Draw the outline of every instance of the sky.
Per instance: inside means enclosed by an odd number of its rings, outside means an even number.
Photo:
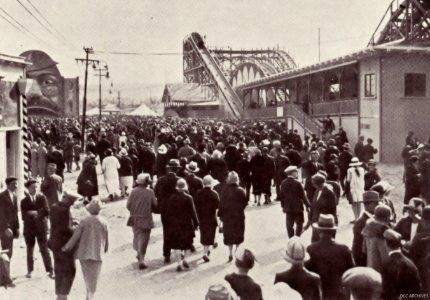
[[[90,57],[104,61],[109,65],[111,80],[103,80],[104,95],[110,88],[115,96],[119,89],[122,95],[143,94],[142,88],[159,95],[159,87],[166,83],[182,82],[182,41],[191,31],[205,35],[209,47],[231,47],[235,49],[280,48],[288,51],[298,65],[304,66],[318,61],[318,27],[321,33],[321,59],[324,60],[365,48],[367,43],[391,0],[187,0],[22,0],[0,0],[0,15],[7,13],[22,24],[32,35],[22,33],[1,18],[2,41],[0,45],[0,52],[17,56],[26,50],[35,49],[46,51],[56,62],[64,77],[84,77],[84,67],[74,61],[84,56],[83,46],[92,46],[96,53]],[[98,80],[90,70],[89,82],[90,90],[95,90]],[[101,52],[137,52],[143,55],[114,55]],[[48,30],[44,27],[23,8],[20,3],[29,9]],[[34,6],[39,11],[52,27],[35,11]],[[157,52],[171,55],[146,55]]]

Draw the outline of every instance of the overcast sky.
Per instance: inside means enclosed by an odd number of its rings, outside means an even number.
[[[0,52],[17,55],[26,50],[37,49],[45,51],[59,63],[60,71],[67,76],[84,76],[83,67],[76,64],[73,58],[85,56],[81,46],[90,46],[100,51],[139,52],[139,53],[158,52],[178,53],[170,56],[135,56],[96,54],[91,57],[108,61],[114,85],[134,84],[159,84],[182,81],[182,40],[188,34],[195,31],[207,36],[207,42],[210,46],[239,48],[257,48],[278,47],[287,49],[298,64],[302,66],[318,61],[317,32],[321,27],[321,50],[322,60],[334,57],[364,48],[381,17],[391,0],[224,0],[52,0],[18,0],[32,11],[31,2],[53,26],[66,38],[67,42],[62,43],[41,26],[16,0],[0,0],[1,7],[45,43],[33,40],[17,30],[0,18],[2,37]],[[96,83],[96,77],[91,76],[90,84]]]

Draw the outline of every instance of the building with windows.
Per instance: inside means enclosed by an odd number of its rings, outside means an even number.
[[[29,85],[25,78],[25,68],[28,64],[23,57],[19,57],[2,54],[0,54],[0,191],[6,188],[5,183],[5,179],[10,176],[14,176],[18,178],[18,195],[22,196],[24,192],[24,183],[26,172],[26,152],[25,145],[28,145],[23,127],[25,127],[26,117],[23,113],[24,109],[24,100],[22,96]]]
[[[408,131],[413,130],[419,139],[426,142],[430,134],[427,126],[430,113],[430,48],[407,45],[382,45],[367,48],[354,53],[301,68],[267,77],[239,86],[248,117],[253,118],[259,117],[274,118],[279,117],[279,103],[285,102],[283,115],[290,128],[298,129],[302,133],[315,133],[322,129],[319,120],[328,115],[333,119],[337,127],[343,127],[347,133],[352,146],[362,136],[373,139],[375,147],[380,150],[376,159],[385,162],[401,162],[400,151],[404,145]]]

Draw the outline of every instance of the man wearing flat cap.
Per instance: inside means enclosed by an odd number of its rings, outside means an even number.
[[[379,203],[379,193],[372,191],[368,191],[363,194],[363,199],[364,211],[360,217],[356,221],[353,226],[353,234],[352,251],[355,262],[357,266],[366,266],[367,262],[367,257],[366,252],[363,251],[363,237],[362,232],[366,224],[367,220],[373,217],[374,212],[376,207]]]
[[[304,220],[304,205],[309,211],[310,207],[310,204],[307,198],[303,187],[301,183],[297,180],[298,176],[298,171],[297,167],[292,165],[284,169],[287,177],[281,184],[279,197],[283,211],[286,215],[286,226],[289,239],[295,235],[300,236],[302,232]],[[296,229],[294,232],[294,225],[296,225]]]
[[[391,229],[385,231],[383,235],[388,252],[389,259],[384,263],[382,271],[382,280],[383,288],[382,299],[398,299],[402,295],[415,294],[421,292],[421,282],[417,268],[414,263],[401,252],[401,235],[397,232]]]
[[[47,173],[43,181],[42,180],[41,189],[42,193],[45,195],[48,201],[50,207],[55,203],[57,203],[60,199],[60,195],[62,192],[62,184],[63,182],[60,176],[55,173],[57,167],[55,163],[48,163],[47,169]]]
[[[48,224],[49,208],[47,198],[41,193],[37,193],[37,181],[33,179],[29,179],[25,185],[28,191],[28,192],[21,202],[21,212],[24,226],[23,233],[27,249],[27,278],[31,278],[34,267],[34,260],[33,256],[36,239],[43,259],[46,272],[48,273],[49,277],[53,278],[53,269],[51,257],[47,246],[48,236]]]
[[[18,212],[16,191],[17,189],[17,178],[13,177],[8,177],[5,181],[7,188],[6,190],[0,193],[0,237],[1,247],[3,250],[7,250],[7,256],[11,259],[13,251],[13,239],[18,238],[19,234],[19,227]],[[14,285],[11,282],[10,285]]]

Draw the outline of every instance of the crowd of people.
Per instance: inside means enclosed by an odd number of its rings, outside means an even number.
[[[264,299],[263,289],[247,274],[256,261],[252,250],[243,247],[245,232],[245,208],[250,205],[258,206],[279,201],[286,218],[286,246],[282,254],[290,267],[284,272],[276,274],[274,283],[283,282],[300,294],[303,299],[361,299],[398,299],[401,294],[430,293],[430,208],[429,204],[430,144],[419,144],[410,132],[403,150],[405,194],[402,216],[398,219],[390,193],[393,187],[379,174],[374,155],[378,152],[370,138],[360,137],[353,150],[344,130],[326,135],[321,139],[315,135],[308,136],[303,140],[296,130],[288,130],[284,122],[272,121],[223,121],[113,116],[89,120],[84,149],[80,147],[81,129],[77,119],[58,119],[33,118],[30,124],[32,145],[31,156],[31,179],[26,183],[27,195],[20,203],[27,253],[28,278],[32,274],[34,245],[37,240],[48,276],[55,279],[57,299],[66,299],[75,278],[74,254],[80,260],[87,289],[87,299],[93,298],[101,270],[103,253],[109,249],[107,223],[99,214],[102,207],[96,168],[100,164],[108,194],[107,201],[125,198],[130,215],[126,224],[133,230],[133,245],[140,270],[147,269],[146,253],[154,226],[153,214],[160,214],[163,233],[163,256],[166,264],[171,263],[173,252],[177,273],[190,268],[188,261],[189,252],[195,252],[194,239],[198,230],[203,249],[202,260],[210,264],[212,249],[217,248],[216,231],[220,232],[228,249],[227,262],[235,262],[237,272],[225,276],[225,283],[209,287],[207,299]],[[12,256],[13,240],[19,236],[18,205],[15,193],[18,179],[11,177],[6,180],[7,190],[0,194],[0,225],[2,253],[0,263],[0,283],[8,287],[15,286],[10,277],[9,262]],[[345,198],[351,204],[353,244],[349,247],[336,241],[339,201]],[[78,224],[72,222],[70,207],[78,198],[82,198],[90,215]],[[65,172],[79,171],[76,188],[79,195],[62,190]],[[311,243],[307,248],[300,235],[311,227]]]

